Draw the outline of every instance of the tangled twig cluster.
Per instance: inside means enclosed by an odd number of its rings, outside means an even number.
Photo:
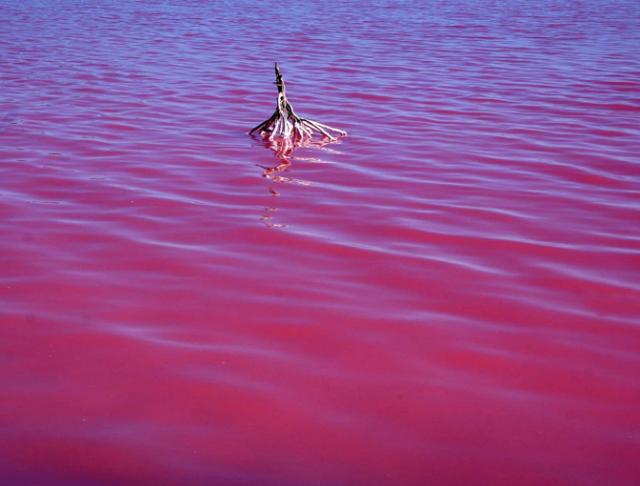
[[[331,140],[338,138],[333,134],[344,137],[347,133],[343,130],[339,129],[308,119],[302,117],[296,114],[286,97],[285,88],[285,84],[277,63],[275,65],[276,85],[278,89],[278,96],[276,109],[271,117],[252,129],[249,133],[251,134],[258,133],[270,141],[275,141],[280,138],[283,140],[283,144],[288,148],[313,138],[314,133],[318,133]]]

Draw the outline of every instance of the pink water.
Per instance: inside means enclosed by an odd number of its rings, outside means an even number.
[[[9,0],[0,7],[0,483],[10,485],[229,485],[638,484],[640,477],[640,6],[637,1],[533,2],[516,1],[374,2],[368,6],[331,2],[25,2]],[[272,113],[275,105],[273,62],[280,61],[291,101],[300,114],[350,131],[340,143],[297,150],[287,170],[262,178],[263,168],[279,164],[273,153],[245,133]]]

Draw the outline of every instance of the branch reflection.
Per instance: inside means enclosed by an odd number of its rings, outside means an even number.
[[[258,165],[262,170],[262,177],[269,180],[272,184],[292,184],[306,186],[311,186],[312,182],[291,177],[285,174],[291,169],[294,160],[304,160],[294,156],[295,150],[299,148],[322,148],[329,144],[339,143],[339,139],[332,139],[325,137],[319,140],[295,140],[285,137],[279,137],[272,139],[262,137],[258,135],[252,135],[252,138],[258,143],[266,148],[270,149],[275,155],[276,163],[270,166]],[[278,207],[274,206],[265,207],[260,219],[268,228],[284,228],[289,225],[277,223],[273,222],[274,214],[278,211]],[[278,197],[282,194],[271,184],[268,190],[272,197]]]

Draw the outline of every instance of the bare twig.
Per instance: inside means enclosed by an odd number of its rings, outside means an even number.
[[[316,132],[332,140],[337,139],[336,135],[341,136],[345,136],[348,134],[343,130],[339,129],[311,120],[302,117],[296,114],[286,97],[285,88],[285,84],[277,63],[275,65],[276,85],[278,89],[278,96],[276,109],[271,117],[255,127],[249,132],[250,134],[257,133],[271,141],[282,138],[285,146],[292,149],[306,140],[311,140],[313,136]]]

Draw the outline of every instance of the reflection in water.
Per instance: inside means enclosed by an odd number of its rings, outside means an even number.
[[[322,148],[330,144],[340,143],[340,139],[332,139],[325,137],[319,140],[292,140],[291,138],[279,137],[272,140],[255,135],[252,135],[252,138],[265,147],[272,150],[278,163],[275,166],[265,167],[260,166],[264,169],[263,177],[269,177],[274,173],[282,172],[288,169],[294,157],[294,151],[299,148]],[[306,159],[309,160],[316,160],[314,159]]]
[[[260,218],[261,222],[266,226],[271,229],[284,228],[289,225],[278,223],[273,222],[273,213],[277,212],[279,208],[273,207],[264,207],[264,212]]]
[[[304,160],[312,162],[322,162],[321,159],[313,157],[309,158],[300,158],[294,157],[294,153],[295,149],[313,147],[321,148],[331,143],[336,143],[340,140],[326,137],[320,140],[294,140],[284,137],[279,137],[272,140],[255,135],[251,137],[265,147],[270,149],[274,152],[277,163],[271,166],[258,165],[263,169],[262,176],[274,183],[279,184],[293,184],[305,186],[313,185],[310,181],[290,177],[283,174],[291,168],[293,160]],[[272,222],[274,213],[278,211],[278,207],[266,207],[260,219],[268,228],[284,228],[289,225]],[[268,190],[273,197],[278,197],[282,194],[272,186]]]
[[[288,169],[291,165],[290,157],[292,156],[294,147],[292,141],[284,138],[272,140],[264,139],[255,135],[253,138],[259,141],[268,148],[274,151],[278,163],[273,166],[260,166],[263,170],[262,176],[265,178],[277,183],[286,182],[284,177],[277,175]],[[278,211],[278,207],[273,206],[265,207],[263,213],[260,218],[261,222],[271,229],[286,228],[286,224],[273,222],[273,215]],[[272,197],[280,197],[280,192],[270,185],[269,190]]]

